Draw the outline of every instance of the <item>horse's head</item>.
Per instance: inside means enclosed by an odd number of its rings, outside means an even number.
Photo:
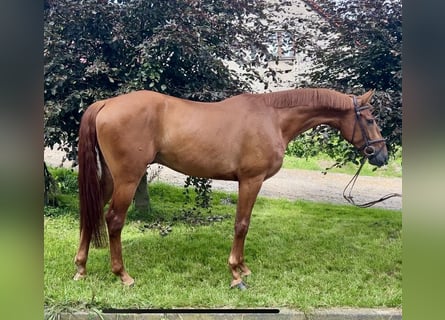
[[[347,115],[347,120],[342,123],[341,131],[344,137],[350,141],[358,150],[368,158],[368,160],[372,165],[381,166],[386,164],[388,160],[388,154],[385,140],[382,136],[379,128],[372,113],[372,107],[369,103],[374,92],[372,90],[360,96],[352,96],[354,107]]]

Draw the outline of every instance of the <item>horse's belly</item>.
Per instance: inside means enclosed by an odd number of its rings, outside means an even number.
[[[274,175],[281,167],[284,152],[233,152],[218,152],[214,153],[196,152],[189,151],[185,153],[179,152],[175,152],[168,154],[158,153],[153,162],[164,165],[174,170],[190,176],[220,180],[228,180],[237,181],[244,177],[249,177],[262,176],[266,179]]]
[[[167,166],[171,169],[189,176],[214,179],[219,180],[237,180],[236,166],[231,165],[231,161],[218,160],[217,158],[213,158],[203,155],[190,159],[187,157],[175,156],[171,157],[160,154],[158,154],[155,158],[153,162]]]

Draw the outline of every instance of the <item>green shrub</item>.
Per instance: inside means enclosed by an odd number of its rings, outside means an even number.
[[[53,168],[49,167],[48,170],[50,177],[52,187],[47,190],[46,200],[44,210],[44,215],[50,217],[55,217],[69,213],[72,214],[78,210],[78,195],[77,172],[71,169],[61,168]]]
[[[49,170],[52,176],[56,183],[58,189],[60,193],[65,194],[69,194],[73,193],[78,194],[78,190],[77,173],[73,169],[59,168],[50,168]]]

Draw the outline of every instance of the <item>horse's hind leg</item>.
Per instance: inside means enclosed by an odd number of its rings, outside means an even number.
[[[90,242],[91,240],[91,233],[88,233],[84,231],[86,230],[82,230],[80,236],[80,242],[77,254],[76,255],[74,260],[75,266],[76,264],[77,271],[73,279],[75,280],[79,280],[85,277],[86,273],[86,264],[88,256]]]
[[[142,170],[141,175],[134,179],[124,181],[119,179],[115,179],[114,184],[114,191],[112,197],[110,206],[106,215],[106,220],[108,229],[110,245],[111,265],[112,272],[120,277],[124,285],[131,285],[134,283],[134,279],[126,272],[123,262],[122,255],[121,234],[126,218],[128,208],[132,201],[136,189],[143,172]]]
[[[74,260],[75,264],[77,268],[77,272],[75,276],[74,275],[74,280],[79,280],[85,277],[86,273],[86,265],[88,257],[89,248],[91,240],[91,233],[87,233],[82,229],[80,236],[80,241],[79,248]],[[102,206],[104,207],[109,201],[111,197],[113,190],[113,181],[110,173],[108,168],[102,158],[101,161],[102,172],[100,181],[103,198]]]

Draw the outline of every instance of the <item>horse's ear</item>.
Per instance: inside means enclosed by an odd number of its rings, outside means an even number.
[[[365,105],[369,103],[372,97],[375,92],[375,89],[371,89],[373,90],[370,90],[364,94],[360,96],[361,104],[361,105]]]

